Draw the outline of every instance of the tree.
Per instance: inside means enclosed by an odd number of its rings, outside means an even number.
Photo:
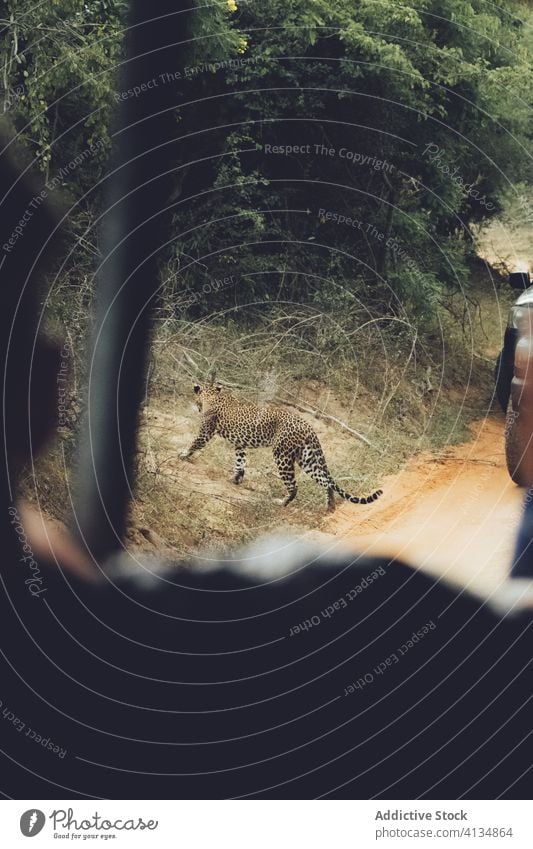
[[[167,289],[183,299],[209,281],[234,279],[234,284],[213,288],[208,309],[259,299],[267,303],[283,298],[343,308],[357,300],[381,311],[404,312],[423,322],[437,313],[443,290],[468,284],[467,260],[472,250],[471,226],[499,213],[501,197],[531,176],[530,123],[532,76],[528,60],[533,18],[526,4],[510,1],[505,9],[485,0],[339,0],[334,4],[321,0],[265,0],[260,4],[229,1],[192,10],[194,38],[180,49],[181,63],[171,81],[176,97],[175,173],[171,179],[175,207],[175,239]],[[124,0],[59,0],[34,7],[26,0],[3,2],[1,53],[4,105],[50,180],[58,179],[76,197],[85,196],[89,216],[98,204],[98,184],[108,157],[113,108],[119,96],[115,83],[122,47]],[[202,304],[193,303],[190,314],[201,314]]]

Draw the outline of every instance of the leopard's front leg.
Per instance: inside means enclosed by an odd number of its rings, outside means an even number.
[[[179,456],[183,460],[190,458],[193,453],[203,448],[212,437],[215,434],[217,421],[216,416],[210,415],[203,417],[198,435],[187,450],[182,451]]]

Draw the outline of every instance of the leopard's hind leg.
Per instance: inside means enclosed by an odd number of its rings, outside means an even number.
[[[244,476],[246,467],[246,453],[244,449],[240,448],[235,448],[235,457],[234,476],[233,480],[235,484],[239,484],[242,480]]]
[[[297,494],[297,487],[295,475],[295,451],[281,440],[273,446],[273,454],[278,470],[281,479],[287,490],[287,495],[285,499],[281,501],[282,506],[286,506],[293,501]]]
[[[313,480],[321,486],[327,489],[327,505],[330,512],[335,511],[335,492],[331,475],[327,467],[326,460],[317,436],[315,436],[306,442],[302,450],[299,464],[304,472],[310,476]]]

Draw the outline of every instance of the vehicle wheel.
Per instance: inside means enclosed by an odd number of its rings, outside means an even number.
[[[507,408],[505,428],[505,449],[507,469],[512,480],[519,486],[527,487],[530,482],[526,479],[523,464],[523,458],[531,436],[525,431],[523,419],[520,414],[520,412],[513,409],[512,401],[510,400]]]

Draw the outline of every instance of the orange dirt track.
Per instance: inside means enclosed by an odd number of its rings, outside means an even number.
[[[375,504],[359,508],[346,504],[339,505],[320,537],[324,543],[334,535],[336,541],[362,553],[391,555],[417,566],[434,575],[441,576],[481,594],[490,594],[508,575],[524,494],[510,479],[506,470],[503,445],[504,435],[504,417],[491,416],[472,426],[473,440],[465,444],[445,448],[437,454],[423,453],[410,461],[403,471],[382,481],[384,494]]]

